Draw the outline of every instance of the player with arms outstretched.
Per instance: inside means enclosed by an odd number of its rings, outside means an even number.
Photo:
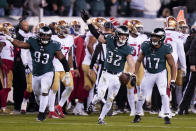
[[[119,77],[122,72],[124,68],[125,62],[127,61],[130,68],[129,69],[130,76],[134,77],[135,75],[133,74],[134,70],[134,62],[133,57],[132,55],[134,50],[133,47],[129,46],[127,43],[129,32],[128,28],[125,26],[121,26],[117,27],[115,32],[115,36],[111,35],[107,35],[105,38],[104,35],[98,33],[94,26],[92,24],[89,18],[90,18],[86,11],[82,9],[81,14],[81,16],[83,20],[87,23],[90,31],[95,37],[96,39],[102,43],[106,44],[106,51],[107,49],[106,56],[106,60],[104,64],[105,70],[102,74],[97,89],[98,89],[96,97],[94,97],[92,102],[94,105],[97,101],[102,100],[105,95],[105,92],[107,88],[108,90],[108,95],[106,101],[106,102],[103,107],[100,115],[98,120],[98,124],[105,124],[104,120],[105,116],[108,112],[110,109],[112,105],[112,103],[119,90],[120,86],[120,84]]]
[[[32,58],[33,67],[32,86],[35,96],[36,101],[39,105],[39,113],[37,117],[37,120],[42,121],[46,119],[46,117],[45,110],[48,103],[48,93],[53,81],[54,75],[54,71],[53,60],[55,55],[58,59],[59,59],[63,66],[65,71],[69,73],[69,66],[67,61],[61,51],[60,45],[58,42],[51,40],[52,31],[51,30],[48,26],[44,26],[39,29],[38,35],[35,37],[31,37],[25,42],[20,41],[12,38],[10,36],[6,36],[6,39],[10,41],[14,46],[21,48],[30,49],[31,54]],[[67,79],[69,78],[64,78]]]

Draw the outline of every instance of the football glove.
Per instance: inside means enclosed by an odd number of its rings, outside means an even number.
[[[131,76],[132,80],[131,78],[131,86],[134,86],[135,88],[136,84],[136,76],[137,75],[133,74]]]
[[[13,42],[14,39],[10,36],[6,34],[5,35],[6,40],[11,41],[9,42]]]
[[[66,72],[62,80],[63,81],[67,82],[65,83],[68,84],[71,82],[70,73],[68,72]]]
[[[81,15],[81,17],[86,24],[87,21],[90,17],[88,13],[87,13],[84,9],[80,11]]]
[[[175,84],[175,80],[171,80],[170,85],[170,89],[173,90],[174,90],[176,85]]]

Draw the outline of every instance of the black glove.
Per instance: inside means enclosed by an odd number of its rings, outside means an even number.
[[[31,70],[27,64],[25,67],[25,72],[26,74],[30,74],[31,72]]]
[[[86,24],[87,21],[90,17],[88,13],[87,13],[84,9],[80,11],[81,15],[81,17]]]
[[[137,75],[133,74],[131,76],[132,80],[131,78],[131,84],[130,82],[131,86],[134,86],[135,88],[136,84],[136,76]]]
[[[175,81],[171,81],[170,84],[170,89],[173,90],[174,90],[176,86]]]

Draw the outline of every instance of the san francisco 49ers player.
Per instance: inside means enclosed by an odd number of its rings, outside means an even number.
[[[1,52],[1,59],[2,63],[0,69],[0,77],[3,88],[3,89],[0,90],[1,109],[1,112],[4,113],[11,113],[9,109],[5,107],[8,105],[7,104],[7,100],[8,94],[11,89],[12,86],[13,74],[12,70],[14,61],[14,54],[13,50],[14,48],[10,41],[6,40],[5,35],[5,34],[13,37],[14,32],[14,28],[12,24],[8,22],[7,22],[0,24],[0,33],[1,31],[0,37],[0,41],[2,45],[3,43],[3,48]]]
[[[172,107],[175,111],[177,108],[177,103],[179,103],[180,100],[176,100],[179,101],[176,103],[175,101],[176,97],[175,94],[180,95],[181,95],[182,85],[182,78],[183,74],[186,74],[186,60],[185,55],[183,42],[182,35],[181,33],[176,31],[177,27],[177,22],[175,18],[171,16],[170,16],[166,18],[165,29],[166,34],[165,43],[170,44],[172,46],[173,50],[172,55],[174,59],[176,67],[177,70],[178,68],[177,74],[182,77],[178,78],[180,77],[177,77],[176,82],[176,89],[171,89],[172,91],[173,100],[172,101]],[[167,68],[169,73],[168,79],[170,82],[171,78],[170,76],[170,72],[169,68]],[[179,68],[177,64],[178,62],[181,66]]]
[[[54,82],[52,86],[52,89],[50,89],[49,94],[49,113],[48,117],[51,118],[58,118],[59,116],[62,118],[64,118],[64,114],[62,108],[65,103],[70,95],[73,89],[73,79],[71,74],[70,73],[66,74],[60,61],[56,58],[54,58],[53,63],[55,69],[55,73]],[[68,61],[69,64],[71,68],[73,68],[73,64],[72,58],[71,49],[73,45],[74,41],[73,37],[68,33],[70,32],[67,21],[61,20],[58,23],[57,21],[57,26],[55,30],[56,30],[57,35],[53,35],[52,38],[52,40],[54,40],[60,43],[61,45],[61,50],[64,55]],[[54,109],[56,94],[60,86],[60,80],[66,88],[65,89],[62,93],[61,98],[57,106]],[[63,79],[65,75],[69,75],[71,79],[68,81],[65,79]]]
[[[129,34],[128,44],[134,47],[134,52],[133,56],[134,60],[135,63],[140,53],[141,48],[141,44],[148,39],[146,38],[148,37],[143,37],[146,36],[146,35],[139,33],[141,30],[137,30],[136,26],[137,27],[143,27],[142,23],[138,20],[127,20],[123,23],[129,28],[130,36]],[[130,116],[134,116],[135,114],[135,108],[134,91],[134,87],[129,84],[131,83],[128,83],[127,88],[127,96],[130,108],[131,108],[131,111]],[[144,70],[143,65],[141,65],[139,70],[137,74],[136,73],[137,80],[136,85],[137,91],[139,91],[139,87],[144,74]],[[125,69],[127,72],[129,68],[127,63],[126,62]]]

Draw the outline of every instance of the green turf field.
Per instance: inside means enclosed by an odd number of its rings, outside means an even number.
[[[116,116],[108,117],[104,120],[108,123],[105,125],[98,125],[97,123],[98,115],[82,116],[77,116],[69,115],[62,119],[48,119],[43,122],[39,122],[35,120],[36,116],[37,115],[0,115],[0,131],[167,131],[165,130],[172,131],[196,131],[196,114],[191,114],[184,116],[175,116],[175,117],[171,119],[172,124],[170,125],[165,125],[163,119],[157,117],[157,115],[150,115],[146,112],[145,115],[142,119],[141,123],[131,123],[133,117],[129,117],[128,114],[124,114]]]

